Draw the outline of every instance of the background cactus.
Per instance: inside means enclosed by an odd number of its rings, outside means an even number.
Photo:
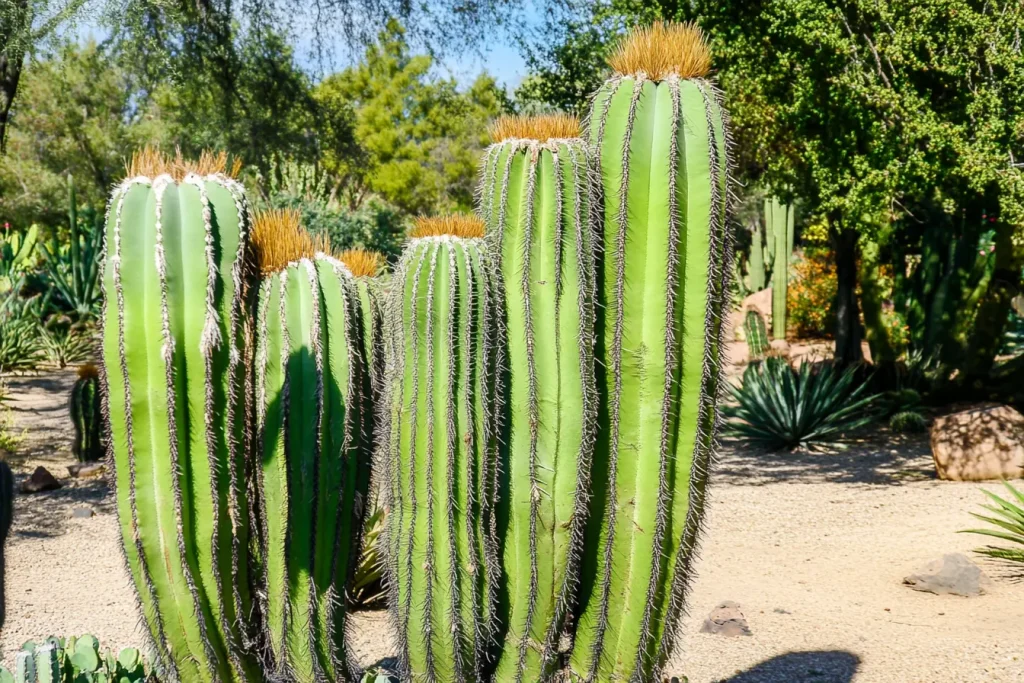
[[[100,460],[104,454],[104,447],[101,436],[102,432],[101,427],[102,423],[101,394],[98,368],[92,365],[82,365],[78,371],[78,378],[72,388],[69,406],[69,410],[75,433],[72,448],[73,453],[79,462],[90,462]]]
[[[495,125],[483,169],[480,208],[498,256],[506,306],[509,366],[508,489],[508,530],[504,544],[504,567],[510,610],[506,638],[497,665],[496,680],[534,683],[546,679],[555,669],[564,623],[574,604],[586,513],[597,406],[593,353],[595,264],[591,217],[592,200],[588,145],[579,138],[579,121],[564,115],[530,118],[503,118]]]
[[[11,672],[0,666],[0,683],[134,683],[147,680],[146,666],[140,650],[132,648],[123,649],[115,656],[109,649],[101,653],[98,640],[90,634],[66,639],[51,637],[39,645],[31,641],[25,643],[15,657],[15,671]],[[151,675],[149,679],[155,681],[156,677]]]
[[[766,324],[762,315],[757,310],[749,309],[746,313],[744,323],[744,327],[745,339],[748,346],[749,359],[754,360],[759,360],[766,356],[770,348],[770,343],[768,339]]]
[[[718,428],[722,331],[732,248],[727,224],[728,158],[725,118],[715,87],[704,78],[710,67],[710,55],[700,31],[690,25],[656,24],[629,34],[609,60],[616,73],[597,93],[591,117],[591,138],[599,154],[604,197],[603,284],[599,291],[597,356],[603,359],[598,384],[607,401],[607,415],[600,415],[592,476],[592,505],[580,600],[581,611],[570,666],[574,680],[646,682],[657,679],[674,645],[692,571],[692,560],[705,504],[708,470]]]
[[[257,426],[262,453],[257,477],[262,516],[260,540],[267,634],[277,673],[285,679],[302,683],[350,680],[344,638],[346,607],[343,590],[357,562],[367,494],[373,429],[369,369],[363,344],[361,303],[351,272],[301,229],[297,212],[273,212],[256,217],[253,239],[262,273],[256,320],[256,372]]]
[[[777,198],[765,199],[765,219],[772,262],[772,320],[773,326],[772,335],[774,339],[786,339],[786,307],[789,273],[789,266],[793,251],[795,218],[793,206],[784,204]]]
[[[243,259],[247,242],[248,219],[243,187],[225,173],[226,158],[204,155],[197,164],[167,158],[146,149],[132,160],[128,178],[114,190],[106,227],[104,334],[105,392],[124,552],[150,634],[171,675],[190,682],[259,680],[259,672],[244,650],[247,640],[243,624],[252,620],[248,568],[248,511],[244,485],[244,450],[248,440],[241,374],[246,348],[242,331]]]
[[[763,290],[766,285],[766,257],[763,232],[759,225],[752,230],[752,235],[748,263],[748,284],[751,292],[757,292]]]
[[[394,276],[385,316],[386,381],[379,457],[386,471],[389,603],[398,635],[399,655],[404,681],[471,682],[486,680],[487,651],[496,629],[496,606],[499,575],[496,520],[494,506],[496,491],[498,368],[502,367],[495,309],[498,287],[482,243],[483,223],[467,216],[419,220]]]

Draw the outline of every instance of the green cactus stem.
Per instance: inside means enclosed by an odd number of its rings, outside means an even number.
[[[744,323],[745,338],[748,346],[749,358],[752,360],[760,360],[766,356],[770,348],[770,343],[764,318],[757,310],[749,309],[746,313]]]
[[[774,339],[785,339],[787,322],[786,305],[788,290],[789,266],[792,254],[794,241],[794,213],[792,205],[782,204],[778,198],[765,199],[765,219],[773,254],[772,275],[772,335]]]
[[[766,267],[765,269],[766,258],[763,232],[758,224],[752,232],[752,238],[748,263],[748,279],[749,289],[753,292],[758,292],[764,289],[766,285]]]
[[[298,214],[278,214],[276,218],[257,217],[254,239],[264,275],[259,291],[256,324],[256,388],[258,440],[262,447],[257,479],[262,515],[260,543],[263,566],[266,628],[276,674],[286,680],[304,683],[350,680],[345,641],[345,587],[358,559],[368,486],[373,429],[369,369],[363,344],[359,296],[351,273],[339,260],[302,248],[283,264],[265,261],[262,248],[270,239],[287,240],[284,230],[298,231]]]
[[[549,116],[498,122],[495,131],[519,123],[515,136],[495,141],[485,156],[480,205],[500,261],[500,273],[505,294],[509,364],[508,499],[509,522],[504,544],[504,571],[510,609],[507,634],[497,665],[496,680],[520,683],[547,680],[557,669],[560,639],[574,605],[585,524],[597,407],[593,351],[595,274],[589,149],[578,136],[578,122],[563,116],[567,129],[554,132],[557,137],[541,139],[553,126]]]
[[[386,469],[385,491],[389,508],[386,537],[390,608],[397,633],[403,680],[466,683],[487,680],[488,650],[495,633],[499,571],[495,509],[497,490],[499,368],[503,366],[496,315],[497,283],[482,240],[483,224],[466,216],[421,220],[400,261],[385,309],[385,348],[386,362],[382,435],[377,457]]]
[[[362,315],[363,336],[370,369],[375,406],[380,393],[384,364],[382,330],[383,320],[381,287],[379,277],[383,273],[386,261],[382,253],[360,249],[349,249],[341,253],[338,258],[352,273],[358,293]]]
[[[79,462],[92,462],[102,459],[104,452],[104,446],[102,442],[102,423],[101,394],[98,368],[91,365],[84,365],[79,368],[78,379],[73,386],[69,403],[69,411],[75,432],[72,448],[73,453]]]
[[[255,680],[258,675],[254,660],[246,654],[247,634],[243,626],[252,616],[248,561],[249,537],[244,465],[247,424],[242,394],[243,323],[243,262],[249,228],[243,187],[223,172],[225,159],[206,156],[197,164],[175,163],[147,149],[133,159],[130,177],[113,190],[105,236],[103,340],[105,410],[124,552],[146,623],[165,667],[180,679],[194,682]]]
[[[610,61],[617,73],[597,92],[591,117],[591,139],[598,152],[604,197],[603,276],[598,313],[599,390],[606,396],[607,414],[600,417],[592,474],[592,503],[580,598],[580,614],[570,666],[572,680],[646,682],[660,679],[678,633],[705,505],[709,466],[718,430],[722,335],[732,258],[727,212],[729,194],[726,119],[713,84],[704,79],[711,61],[701,32],[691,25],[657,24],[628,36]]]

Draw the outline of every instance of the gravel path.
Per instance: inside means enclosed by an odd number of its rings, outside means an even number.
[[[717,468],[702,553],[683,638],[671,671],[688,675],[690,683],[725,681],[732,683],[875,683],[967,683],[1024,681],[1024,586],[995,565],[982,564],[993,580],[988,594],[974,598],[942,597],[908,590],[900,581],[925,563],[952,551],[968,553],[980,540],[955,532],[973,525],[969,512],[982,503],[981,485],[935,481],[926,438],[898,438],[882,433],[837,455],[763,455],[728,444]],[[41,463],[65,483],[64,490],[16,498],[16,520],[7,547],[8,617],[0,641],[6,660],[26,638],[90,632],[114,647],[141,644],[131,589],[121,564],[112,497],[102,482],[76,482],[65,477],[71,461],[65,400],[72,378],[65,374],[10,379],[19,428],[28,430],[18,453],[8,457],[20,480]],[[395,652],[384,612],[356,614],[350,629],[353,649],[361,662],[372,663]],[[704,617],[724,599],[739,602],[754,635],[732,638],[698,633]],[[72,520],[71,509],[90,506],[97,516]]]

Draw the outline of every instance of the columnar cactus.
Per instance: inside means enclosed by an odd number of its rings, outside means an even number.
[[[503,364],[495,314],[497,286],[482,240],[483,222],[466,216],[420,220],[398,266],[385,310],[386,363],[382,435],[378,457],[386,469],[385,491],[389,507],[387,537],[389,604],[399,637],[399,657],[405,680],[465,683],[486,680],[487,652],[495,633],[499,574],[495,509],[497,475],[499,369]]]
[[[256,318],[256,392],[258,440],[262,448],[256,477],[262,516],[260,539],[267,639],[280,678],[301,683],[350,680],[345,643],[345,585],[357,561],[368,486],[373,429],[369,369],[363,344],[361,304],[352,273],[300,228],[297,213],[273,212],[256,217],[253,242],[263,276],[259,291]]]
[[[101,395],[98,369],[92,365],[82,365],[78,371],[78,378],[73,386],[69,403],[69,410],[75,433],[72,445],[73,453],[80,462],[90,462],[100,460],[103,455],[103,447],[101,437],[102,416],[101,403]]]
[[[749,289],[753,292],[757,292],[763,290],[766,285],[766,257],[763,232],[758,224],[753,230],[748,262],[748,281]]]
[[[753,360],[757,360],[761,359],[768,353],[770,346],[765,322],[763,317],[757,310],[749,309],[746,313],[744,323],[745,340],[748,346],[749,358]]]
[[[383,318],[381,301],[382,295],[378,278],[384,270],[386,261],[382,253],[360,249],[350,249],[342,252],[338,258],[352,273],[360,302],[362,317],[363,335],[372,382],[375,404],[380,391],[384,361],[382,332]]]
[[[777,198],[765,199],[765,219],[769,237],[770,251],[772,255],[772,307],[773,339],[784,339],[786,332],[786,306],[790,260],[793,251],[794,239],[794,214],[792,205],[784,205]]]
[[[631,33],[609,60],[616,73],[597,93],[591,118],[591,137],[599,155],[604,198],[604,258],[597,345],[603,371],[598,383],[607,398],[607,415],[601,415],[592,473],[593,500],[580,599],[581,610],[570,667],[573,678],[588,681],[657,681],[674,645],[690,579],[705,504],[709,465],[718,431],[722,330],[732,251],[726,213],[729,193],[726,121],[715,87],[704,78],[710,67],[710,55],[699,29],[688,25],[659,24]]]
[[[597,406],[593,351],[595,274],[589,149],[579,136],[579,121],[570,117],[501,118],[491,133],[495,141],[485,156],[481,192],[481,209],[497,254],[506,304],[509,367],[508,496],[509,523],[504,545],[504,570],[510,610],[507,633],[497,666],[496,680],[534,683],[546,679],[556,668],[560,637],[574,605],[586,515]]]
[[[108,441],[116,476],[117,506],[124,552],[148,628],[166,668],[183,681],[256,681],[259,672],[245,650],[249,637],[243,625],[251,619],[252,603],[248,570],[249,537],[244,465],[247,427],[241,375],[246,343],[243,330],[243,258],[247,243],[248,221],[244,188],[225,172],[225,158],[206,155],[193,165],[146,150],[133,158],[128,178],[113,191],[105,234],[103,355]]]

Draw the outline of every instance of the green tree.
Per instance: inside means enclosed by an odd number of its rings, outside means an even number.
[[[350,119],[353,148],[342,143],[340,150],[329,144],[324,149],[324,168],[339,179],[347,202],[355,208],[367,197],[375,193],[410,214],[472,207],[477,163],[482,149],[488,144],[487,125],[505,106],[504,93],[491,77],[481,74],[466,92],[460,92],[454,79],[438,79],[430,76],[434,61],[429,55],[412,55],[402,27],[392,20],[375,45],[370,46],[360,64],[323,79],[314,92],[320,108],[331,120]]]

